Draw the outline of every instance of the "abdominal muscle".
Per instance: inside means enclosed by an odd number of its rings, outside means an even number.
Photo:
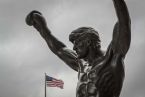
[[[79,81],[77,85],[77,92],[76,97],[98,97],[97,94],[98,94],[96,84],[95,86],[96,81],[94,80],[93,81],[90,75],[92,72],[88,72],[86,73],[79,73]],[[93,77],[96,77],[96,75],[91,76]],[[97,78],[93,78],[95,79]]]

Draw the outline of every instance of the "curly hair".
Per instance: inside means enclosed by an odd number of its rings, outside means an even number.
[[[69,36],[69,42],[70,40],[73,44],[74,42],[74,41],[78,39],[83,40],[90,40],[91,42],[91,46],[95,48],[100,48],[101,47],[100,42],[101,42],[99,36],[98,32],[94,29],[90,27],[81,27],[71,32],[71,34]]]

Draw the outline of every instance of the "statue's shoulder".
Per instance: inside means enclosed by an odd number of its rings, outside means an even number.
[[[104,64],[105,58],[105,56],[102,56],[102,57],[95,59],[93,63],[92,64],[92,71],[95,70],[97,70],[98,71],[100,67],[101,69],[103,65],[101,64]]]
[[[111,43],[108,47],[108,48],[105,54],[104,53],[104,57],[103,55],[99,60],[94,61],[94,70],[96,70],[100,72],[100,71],[103,72],[110,70],[109,72],[111,72],[111,70],[119,71],[123,73],[124,71],[124,56],[123,56],[119,53],[114,53],[112,48],[112,44]],[[98,69],[99,68],[101,69]]]
[[[93,69],[91,70],[97,70],[99,68],[103,68],[100,70],[107,68],[111,62],[113,57],[112,43],[111,45],[111,42],[107,49],[107,50],[102,52],[104,53],[102,57],[101,55],[101,57],[94,60],[93,65]]]
[[[93,67],[96,68],[108,63],[108,62],[110,58],[111,56],[112,58],[111,54],[112,54],[111,44],[110,44],[107,49],[106,51],[102,51],[103,53],[104,54],[100,57],[95,59],[92,64]]]

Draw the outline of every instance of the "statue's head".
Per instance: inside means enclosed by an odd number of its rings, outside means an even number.
[[[69,34],[69,39],[74,45],[73,49],[75,50],[78,55],[79,58],[83,58],[87,56],[90,49],[91,50],[96,50],[96,51],[100,49],[101,48],[99,35],[98,32],[93,29],[94,28],[88,27],[83,27],[79,28],[71,32],[70,36]]]

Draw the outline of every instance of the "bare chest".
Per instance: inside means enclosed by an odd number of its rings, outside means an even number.
[[[98,79],[97,71],[98,72],[97,70],[92,70],[94,69],[90,66],[84,66],[81,72],[79,72],[78,77],[78,81],[79,79],[77,86],[77,97],[96,97],[97,93],[97,88],[96,83]],[[98,70],[100,68],[98,65]]]

